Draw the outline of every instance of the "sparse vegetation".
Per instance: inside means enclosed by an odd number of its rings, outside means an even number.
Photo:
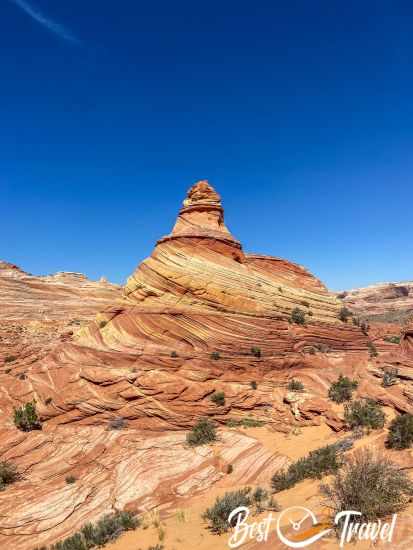
[[[352,315],[352,313],[347,307],[343,306],[340,310],[338,317],[343,322],[347,322],[347,321]]]
[[[291,391],[302,391],[304,390],[304,386],[303,383],[298,380],[294,379],[291,379],[288,384],[288,390]]]
[[[360,323],[360,327],[362,331],[365,335],[369,335],[368,334],[370,327],[368,322],[367,321],[363,321]]]
[[[215,351],[211,353],[210,358],[213,360],[219,360],[220,358],[220,353]]]
[[[356,326],[360,327],[361,321],[359,317],[355,316],[353,316],[352,319],[353,325]]]
[[[20,476],[15,465],[7,461],[2,461],[0,464],[0,491],[5,490],[6,486],[18,480]]]
[[[327,497],[327,506],[331,508],[334,515],[342,511],[353,510],[361,512],[362,516],[357,516],[357,522],[372,521],[386,517],[403,509],[405,505],[413,494],[413,485],[406,473],[384,456],[374,454],[370,449],[364,449],[347,458],[342,468],[336,472],[332,484],[321,486],[322,494]]]
[[[45,403],[46,405],[50,405],[51,404],[53,400],[52,397],[48,397],[47,399],[46,397]]]
[[[251,388],[254,390],[256,390],[258,386],[257,387],[257,383],[256,381],[252,381],[250,384]]]
[[[212,532],[219,534],[225,533],[229,530],[230,526],[228,519],[231,512],[237,508],[243,506],[248,507],[252,505],[253,501],[250,488],[246,488],[237,491],[225,493],[224,497],[218,497],[212,507],[207,509],[202,518],[207,521]],[[233,517],[231,526],[235,525],[238,516]]]
[[[365,400],[357,400],[345,406],[344,418],[347,424],[351,429],[358,427],[358,426],[370,429],[379,429],[384,427],[385,415],[380,406],[372,399],[367,399]]]
[[[105,327],[107,325],[107,321],[100,321],[99,324],[99,328],[101,328],[101,329]]]
[[[122,417],[115,417],[111,419],[110,419],[108,423],[108,429],[111,430],[121,430],[127,427],[128,423],[127,424],[127,420]]]
[[[237,419],[230,419],[226,422],[226,426],[231,428],[240,427],[250,428],[257,427],[261,427],[265,425],[265,422],[260,420],[255,419],[251,417],[245,417],[247,418]]]
[[[27,378],[25,374],[23,373],[22,372],[19,376],[20,381],[21,380],[25,380]]]
[[[139,520],[128,512],[117,512],[117,513],[105,516],[95,524],[87,524],[83,526],[79,532],[67,538],[62,541],[47,547],[38,548],[37,550],[89,550],[100,547],[118,538],[123,532],[135,529],[139,526]]]
[[[290,322],[300,325],[304,325],[306,320],[305,319],[305,312],[301,309],[297,307],[292,310],[290,318]]]
[[[389,427],[389,432],[386,444],[387,447],[399,450],[409,448],[413,445],[413,414],[402,414],[393,419]]]
[[[300,459],[289,466],[287,470],[283,470],[275,474],[272,478],[272,487],[274,492],[279,492],[292,487],[299,482],[307,478],[315,478],[319,479],[324,475],[330,474],[337,471],[341,464],[338,454],[344,450],[337,444],[333,444],[321,448],[314,451],[310,452],[308,456]]]
[[[171,358],[178,358],[178,355],[176,351],[172,351],[171,354]]]
[[[215,403],[218,406],[224,406],[225,404],[225,393],[221,391],[217,391],[213,393],[211,397],[211,401]]]
[[[227,467],[227,474],[229,475],[233,473],[234,469],[232,464],[229,464]]]
[[[75,476],[71,475],[67,476],[65,477],[66,484],[75,484],[77,480]]]
[[[251,349],[251,353],[254,357],[258,358],[261,358],[262,354],[261,349],[257,347],[252,347]]]
[[[217,437],[215,425],[211,420],[203,418],[199,420],[192,430],[187,436],[187,443],[193,447],[207,444],[216,441]]]
[[[387,342],[395,344],[400,344],[401,339],[400,336],[385,336],[384,339]]]
[[[9,355],[4,358],[4,363],[11,363],[17,360],[17,357],[13,355]]]
[[[383,387],[389,387],[394,385],[397,384],[398,380],[398,372],[399,372],[397,368],[388,368],[390,369],[385,369],[383,373],[382,384]]]
[[[337,381],[332,383],[329,390],[328,395],[331,400],[339,404],[351,400],[353,391],[358,387],[358,382],[354,380],[350,380],[348,377],[344,377],[341,373]]]
[[[27,403],[19,408],[14,408],[14,422],[17,428],[23,431],[28,431],[37,430],[41,429],[41,423],[39,420],[36,409],[36,405],[35,401]]]
[[[374,358],[378,356],[379,355],[376,347],[372,341],[368,341],[367,345],[369,352],[371,358]]]

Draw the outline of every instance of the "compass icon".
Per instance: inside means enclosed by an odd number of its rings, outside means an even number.
[[[294,506],[285,510],[279,515],[276,528],[279,539],[287,546],[291,548],[304,548],[319,540],[332,530],[330,529],[326,529],[312,534],[308,537],[302,540],[292,540],[283,532],[286,528],[281,526],[284,519],[288,521],[288,524],[292,526],[293,531],[298,534],[303,527],[305,522],[310,519],[313,527],[319,525],[315,514],[310,510],[301,506]]]

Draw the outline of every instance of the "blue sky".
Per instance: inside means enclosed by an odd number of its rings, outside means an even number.
[[[0,257],[38,274],[64,270],[82,271],[94,279],[102,275],[121,283],[152,249],[156,239],[170,231],[187,188],[197,179],[208,178],[223,196],[227,224],[247,250],[284,257],[304,264],[333,289],[350,288],[380,281],[413,279],[412,229],[413,179],[413,5],[407,1],[220,2],[155,2],[92,0],[2,0],[0,10]]]

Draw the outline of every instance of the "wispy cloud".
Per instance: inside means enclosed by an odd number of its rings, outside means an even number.
[[[70,42],[79,44],[80,40],[62,25],[54,21],[41,13],[38,8],[34,6],[25,0],[10,0],[22,10],[29,16],[38,23],[63,39]]]

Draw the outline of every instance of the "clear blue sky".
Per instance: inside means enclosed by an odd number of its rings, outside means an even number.
[[[413,279],[412,228],[413,182],[413,6],[412,1],[280,1],[138,2],[134,0],[1,0],[0,11],[0,257],[37,274],[60,270],[82,271],[94,279],[102,275],[121,283],[142,259],[151,253],[155,240],[170,231],[187,188],[197,179],[208,178],[223,196],[227,224],[246,250],[285,257],[306,265],[333,289],[349,288],[386,280]]]

